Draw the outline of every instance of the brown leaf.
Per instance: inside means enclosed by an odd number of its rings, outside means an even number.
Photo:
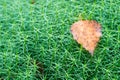
[[[93,20],[80,20],[82,21],[75,22],[71,27],[71,33],[73,34],[73,38],[87,50],[92,54],[90,55],[93,55],[95,47],[96,47],[98,41],[99,41],[101,35],[102,37],[101,29],[101,25],[95,21]]]

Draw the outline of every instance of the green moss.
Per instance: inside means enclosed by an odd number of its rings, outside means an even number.
[[[119,79],[120,63],[120,58],[119,60],[120,54],[120,27],[119,23],[120,19],[120,6],[119,8],[120,0],[94,0],[96,1],[90,0],[68,0],[70,1],[64,0],[34,0],[34,4],[30,4],[32,0],[1,0],[0,3],[0,79],[13,80],[33,80],[37,79],[50,80],[64,80],[62,79],[71,80],[109,80],[113,79],[117,80]],[[76,21],[81,19],[96,20],[102,25],[102,31],[103,35],[96,49],[93,57],[91,57],[89,53],[79,45],[77,43],[73,38],[70,32],[70,26]],[[44,74],[39,71],[39,67],[43,67],[37,65],[36,62],[40,62],[43,66]]]

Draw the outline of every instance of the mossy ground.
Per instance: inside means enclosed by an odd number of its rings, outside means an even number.
[[[47,80],[116,80],[120,79],[120,36],[120,0],[35,0],[32,2],[29,0],[1,0],[0,3],[0,78],[7,80],[34,80],[38,79]],[[70,32],[70,28],[72,24],[76,21],[81,20],[79,19],[95,20],[99,22],[102,26],[102,31],[103,35],[96,49],[93,57],[91,57],[88,51],[81,47],[73,38]],[[37,63],[38,61],[43,67],[44,74],[39,71]]]

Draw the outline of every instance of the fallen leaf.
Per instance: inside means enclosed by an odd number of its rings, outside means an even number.
[[[73,38],[87,50],[91,53],[92,56],[94,53],[95,47],[96,49],[97,43],[98,43],[101,36],[102,36],[101,29],[101,25],[97,22],[93,20],[81,20],[79,21],[74,23],[71,27],[71,32],[73,36]]]

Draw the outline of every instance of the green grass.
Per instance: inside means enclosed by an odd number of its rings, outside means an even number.
[[[120,79],[120,22],[120,0],[35,0],[35,4],[31,4],[31,0],[0,0],[0,79],[11,80],[116,80]],[[76,21],[80,20],[82,15],[82,19],[95,20],[99,22],[102,26],[102,30],[103,36],[102,36],[98,45],[96,49],[93,57],[83,48],[74,40],[70,32],[70,26]],[[36,64],[37,62],[43,65],[44,74],[39,71],[39,66]]]

